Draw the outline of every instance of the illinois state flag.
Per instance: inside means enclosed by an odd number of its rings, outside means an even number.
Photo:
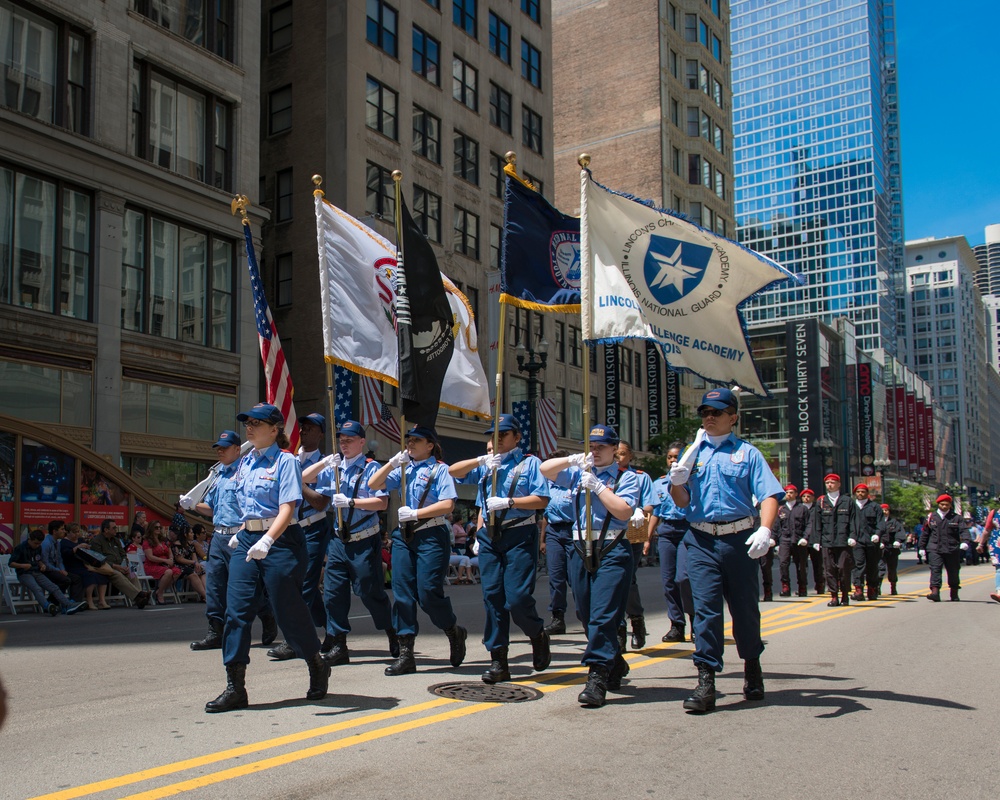
[[[671,369],[688,370],[714,383],[734,383],[755,394],[767,394],[752,359],[740,305],[762,289],[795,277],[776,262],[685,220],[605,188],[592,179],[587,169],[581,175],[582,328],[585,340],[615,342],[630,338],[643,338],[658,342]]]

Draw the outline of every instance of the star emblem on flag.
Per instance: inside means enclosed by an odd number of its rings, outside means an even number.
[[[334,411],[335,421],[338,426],[345,421],[353,418],[353,380],[351,371],[341,366],[335,366],[335,399]]]

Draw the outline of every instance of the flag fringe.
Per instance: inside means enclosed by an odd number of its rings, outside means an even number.
[[[500,302],[521,308],[537,311],[544,313],[580,313],[581,309],[581,304],[550,305],[538,303],[517,298],[503,291],[500,295]]]

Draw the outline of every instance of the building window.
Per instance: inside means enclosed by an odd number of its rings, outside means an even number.
[[[457,205],[454,210],[454,241],[453,250],[475,260],[479,260],[479,216]]]
[[[542,116],[538,114],[526,106],[522,105],[522,144],[537,153],[542,155]]]
[[[412,43],[412,71],[420,75],[435,86],[440,86],[439,68],[440,64],[440,42],[417,26],[413,26]]]
[[[699,41],[704,47],[709,48],[709,32],[707,24],[704,20],[699,19],[698,26],[699,35],[698,36]]]
[[[70,185],[0,166],[0,302],[78,319],[90,319],[93,252],[93,201],[91,195]]]
[[[701,181],[701,159],[699,155],[695,154],[689,154],[688,159],[688,183],[692,185],[698,185]]]
[[[291,305],[293,298],[292,288],[293,284],[293,261],[291,253],[279,254],[275,261],[275,293],[276,301],[275,305],[279,307]]]
[[[418,185],[414,185],[414,212],[415,220],[426,238],[437,243],[441,243],[441,197]]]
[[[233,61],[234,1],[230,0],[181,0],[177,2],[163,2],[159,0],[132,0],[133,9],[160,26],[173,32],[194,44],[207,49],[226,60]]]
[[[272,135],[290,130],[292,126],[292,87],[289,85],[270,92],[268,99],[268,133]]]
[[[122,235],[122,328],[225,350],[233,350],[235,264],[233,241],[134,209],[126,208]]]
[[[492,224],[490,226],[490,268],[493,270],[500,270],[502,262],[502,227]]]
[[[367,162],[366,212],[371,215],[390,223],[395,221],[395,197],[394,184],[389,170],[371,162]]]
[[[231,106],[214,96],[159,72],[143,62],[136,61],[132,76],[132,106],[134,129],[134,154],[183,176],[226,190],[231,189]]]
[[[440,119],[419,106],[414,105],[413,112],[413,152],[418,154],[435,163],[441,164],[440,145]]]
[[[521,43],[521,57],[522,77],[537,88],[541,89],[541,54],[539,50],[522,38]]]
[[[723,108],[723,87],[720,81],[713,78],[713,98],[719,108]]]
[[[367,80],[366,103],[366,124],[369,129],[375,130],[394,140],[398,140],[397,125],[397,118],[398,96],[396,92],[368,75]]]
[[[699,122],[699,116],[700,112],[698,108],[693,106],[687,106],[687,120],[686,131],[687,135],[696,137],[699,136],[700,129]]]
[[[93,399],[93,379],[89,364],[83,360],[58,358],[59,367],[48,364],[44,355],[32,354],[21,360],[0,359],[0,402],[6,414],[22,419],[81,427],[90,427],[93,423],[92,415]],[[12,437],[9,441],[10,453],[12,457],[14,441]],[[29,446],[25,441],[25,455]],[[5,483],[5,489],[9,491],[10,485]]]
[[[530,184],[539,195],[544,195],[544,186],[541,180],[526,171],[523,174],[524,179]]]
[[[685,62],[685,68],[686,88],[689,89],[694,90],[698,88],[699,75],[699,62],[694,59],[687,59]]]
[[[677,148],[671,147],[671,165],[674,173],[679,176],[681,175],[681,151]]]
[[[511,135],[512,127],[512,99],[510,94],[491,81],[490,86],[490,123],[506,133]]]
[[[560,362],[565,362],[566,354],[566,327],[564,322],[556,320],[554,324],[554,343],[555,341],[554,355],[555,359]]]
[[[455,26],[463,30],[474,39],[477,38],[477,0],[453,0],[453,21]]]
[[[540,13],[539,0],[521,0],[520,6],[522,12],[526,14],[531,20],[537,23],[540,23]]]
[[[492,193],[497,198],[503,199],[505,194],[505,178],[504,167],[506,163],[506,159],[502,156],[494,152],[490,152],[490,173]]]
[[[367,24],[366,33],[368,42],[381,49],[389,55],[395,58],[397,54],[397,31],[398,13],[396,9],[381,0],[367,0]]]
[[[670,119],[672,124],[677,127],[680,127],[679,116],[680,118],[679,111],[680,105],[678,100],[671,97],[669,106],[670,110]]]
[[[489,51],[510,67],[511,61],[511,26],[494,12],[490,10],[489,17]]]
[[[478,185],[479,142],[456,130],[454,138],[454,174],[473,184]]]
[[[722,60],[722,44],[720,39],[713,34],[711,37],[711,51],[714,58],[721,63]]]
[[[698,19],[696,14],[684,14],[684,39],[688,42],[696,42],[698,33]]]
[[[478,71],[472,66],[459,57],[453,57],[453,98],[473,111],[478,111]]]
[[[81,134],[89,134],[89,98],[92,82],[89,60],[89,44],[85,33],[55,18],[44,17],[5,0],[0,0],[0,68],[3,72],[3,85],[0,91],[0,105]]]
[[[571,366],[579,367],[583,365],[582,356],[582,341],[580,328],[570,325],[569,330],[569,362]]]
[[[289,222],[293,217],[293,170],[290,168],[276,172],[276,185],[275,222]]]
[[[269,38],[268,42],[269,52],[273,53],[291,46],[292,42],[292,5],[290,2],[269,10]]]
[[[136,380],[136,375],[130,370],[123,370],[121,401],[122,429],[132,433],[144,433],[190,439],[203,440],[217,430],[232,425],[236,408],[235,395],[213,394],[181,387]],[[165,484],[188,485],[200,475],[193,469],[185,476],[181,470],[193,464],[178,461],[155,459],[147,462],[147,468],[140,472],[138,463],[132,462],[133,476],[141,483],[150,480],[150,486],[158,488]],[[170,465],[164,470],[163,463]]]
[[[713,137],[713,142],[715,147],[720,153],[724,153],[724,133],[722,127],[714,124]]]

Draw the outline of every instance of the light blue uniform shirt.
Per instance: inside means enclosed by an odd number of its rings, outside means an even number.
[[[412,462],[406,466],[406,492],[405,505],[411,508],[425,507],[442,500],[457,500],[457,493],[454,479],[450,476],[446,465],[440,464],[433,456],[421,462]],[[395,467],[386,478],[385,491],[399,490],[401,481],[401,467]],[[420,500],[428,483],[431,479],[431,487],[425,502],[421,505]]]
[[[585,525],[586,493],[579,490],[579,482],[583,471],[577,467],[570,467],[559,472],[555,481],[558,485],[568,489],[575,495],[576,513],[573,520],[574,528],[574,538],[585,538],[580,535],[579,525]],[[614,493],[626,501],[633,510],[639,505],[639,475],[633,471],[624,471]],[[608,513],[596,492],[591,492],[591,512],[593,537],[598,539]],[[615,462],[608,466],[593,469],[594,475],[608,487],[612,489],[619,473],[619,467]],[[620,520],[611,515],[608,531],[610,536],[615,532],[623,530],[628,526],[629,519]]]
[[[202,501],[212,509],[212,518],[213,526],[217,528],[226,528],[238,526],[242,520],[239,504],[236,496],[237,492],[236,475],[242,460],[241,458],[231,464],[222,466],[217,471],[215,481],[211,484]]]
[[[296,457],[300,466],[300,472],[313,465],[323,458],[322,452],[318,449],[305,454]],[[297,519],[302,519],[323,512],[315,508],[307,502],[303,501],[300,505],[298,509]],[[306,484],[310,489],[316,490],[317,482]]]
[[[277,515],[281,504],[292,502],[297,508],[302,501],[301,480],[301,468],[297,457],[282,450],[275,443],[261,453],[252,449],[240,463],[237,475],[237,497],[242,520],[271,518]]]
[[[539,459],[532,455],[523,458],[520,450],[516,448],[503,455],[503,460],[497,471],[496,497],[523,497],[533,495],[548,498],[550,494],[548,483],[541,473]],[[477,503],[486,516],[485,496],[492,496],[492,472],[483,470],[478,484]],[[535,510],[515,508],[511,508],[506,511],[504,518],[505,522],[535,516]],[[511,495],[510,488],[515,472],[517,476],[517,486]]]
[[[548,524],[564,525],[568,523],[572,524],[574,520],[573,507],[574,493],[569,489],[563,487],[554,481],[549,481],[550,501],[544,512]]]
[[[656,532],[660,534],[677,533],[678,529],[677,523],[684,521],[683,529],[687,528],[684,510],[679,508],[673,500],[669,491],[671,484],[668,477],[664,476],[653,482],[651,491],[652,495],[653,513],[660,520]]]
[[[752,445],[731,434],[717,448],[707,439],[700,444],[691,476],[687,485],[691,500],[690,505],[685,510],[685,515],[690,523],[722,523],[758,516],[753,500],[761,501],[769,497],[783,498],[784,491],[760,452]]]
[[[653,505],[652,486],[652,480],[648,474],[630,467],[628,471],[635,473],[639,480],[639,484],[638,507],[645,508],[646,506]]]
[[[371,477],[381,466],[377,461],[367,461],[363,453],[350,460],[345,460],[340,467],[340,492],[349,498],[362,499],[374,497],[387,497],[387,491],[383,490],[374,491],[369,488],[368,482]],[[346,525],[348,516],[351,515],[349,529],[354,532],[366,530],[378,522],[377,512],[372,510],[352,509],[341,509],[341,519]],[[325,467],[316,478],[315,489],[320,494],[332,497],[337,491],[333,468]],[[331,520],[334,529],[340,531],[337,522],[336,509],[331,507],[331,513],[327,515]]]

